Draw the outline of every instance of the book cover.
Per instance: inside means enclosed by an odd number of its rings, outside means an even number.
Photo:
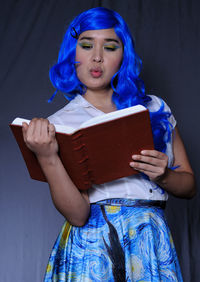
[[[101,121],[101,115],[98,119],[94,118],[94,124],[90,121],[84,125],[79,129],[74,131],[70,131],[70,133],[56,132],[56,136],[59,146],[59,154],[62,162],[67,172],[78,189],[83,190],[89,189],[94,184],[100,184],[114,180],[123,177],[139,173],[129,166],[132,154],[137,154],[144,149],[154,149],[153,139],[150,121],[149,113],[147,109],[142,106],[135,112],[129,112],[132,107],[121,111],[123,116],[120,116],[120,110],[115,112],[103,115]],[[46,181],[45,177],[34,153],[28,149],[23,139],[22,130],[21,125],[11,123],[10,127],[16,139],[28,169],[31,178],[42,181]],[[108,119],[111,115],[111,120]]]

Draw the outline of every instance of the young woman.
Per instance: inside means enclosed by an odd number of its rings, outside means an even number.
[[[50,70],[50,77],[56,89],[65,93],[67,99],[72,100],[65,107],[47,119],[33,119],[29,125],[23,124],[24,139],[28,147],[35,153],[48,181],[53,201],[56,207],[67,220],[62,229],[53,249],[46,272],[45,281],[182,281],[180,269],[174,245],[164,215],[164,209],[168,192],[178,197],[191,198],[195,193],[193,172],[191,168],[182,142],[177,129],[175,119],[166,103],[158,97],[145,94],[144,85],[138,76],[140,71],[141,62],[135,53],[133,41],[128,28],[121,16],[114,11],[103,8],[95,8],[82,13],[73,20],[66,32],[59,54],[58,63]],[[100,185],[95,185],[86,192],[82,192],[72,182],[59,157],[54,124],[65,124],[77,128],[83,122],[95,116],[110,112],[137,104],[141,104],[149,109],[155,146],[155,150],[144,150],[138,155],[133,155],[130,166],[141,173]]]

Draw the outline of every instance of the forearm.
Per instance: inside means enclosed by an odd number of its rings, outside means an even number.
[[[81,193],[73,183],[65,170],[61,161],[57,153],[58,151],[58,144],[55,137],[55,129],[54,125],[49,123],[48,119],[35,118],[31,120],[30,124],[23,123],[22,130],[24,141],[29,149],[34,152],[37,158],[49,184],[51,193],[52,199],[56,207],[60,212],[72,225],[81,226],[85,223],[89,214],[90,206],[87,194],[86,192]]]
[[[188,198],[192,198],[195,194],[195,181],[193,173],[181,171],[176,171],[169,169],[167,169],[165,174],[162,177],[155,181],[158,185],[168,192],[177,197]]]
[[[79,226],[83,226],[88,217],[90,209],[89,202],[80,192],[77,188],[73,183],[67,173],[58,155],[57,154],[53,156],[46,158],[42,157],[38,157],[38,160],[44,173],[49,184],[51,195],[55,206],[64,217],[73,225]]]

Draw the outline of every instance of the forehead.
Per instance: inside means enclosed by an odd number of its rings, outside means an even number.
[[[109,40],[111,39],[118,40],[120,44],[121,41],[117,35],[116,34],[113,28],[110,29],[93,30],[88,30],[83,32],[83,33],[80,34],[79,39],[80,40],[84,38],[91,38],[91,40],[100,39],[105,40],[109,39]]]

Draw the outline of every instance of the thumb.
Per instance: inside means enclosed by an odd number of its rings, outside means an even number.
[[[53,137],[55,136],[55,126],[53,124],[49,124],[48,126],[49,134],[52,138]]]
[[[22,122],[22,130],[24,141],[26,139],[26,135],[28,128],[28,124],[26,122]]]

